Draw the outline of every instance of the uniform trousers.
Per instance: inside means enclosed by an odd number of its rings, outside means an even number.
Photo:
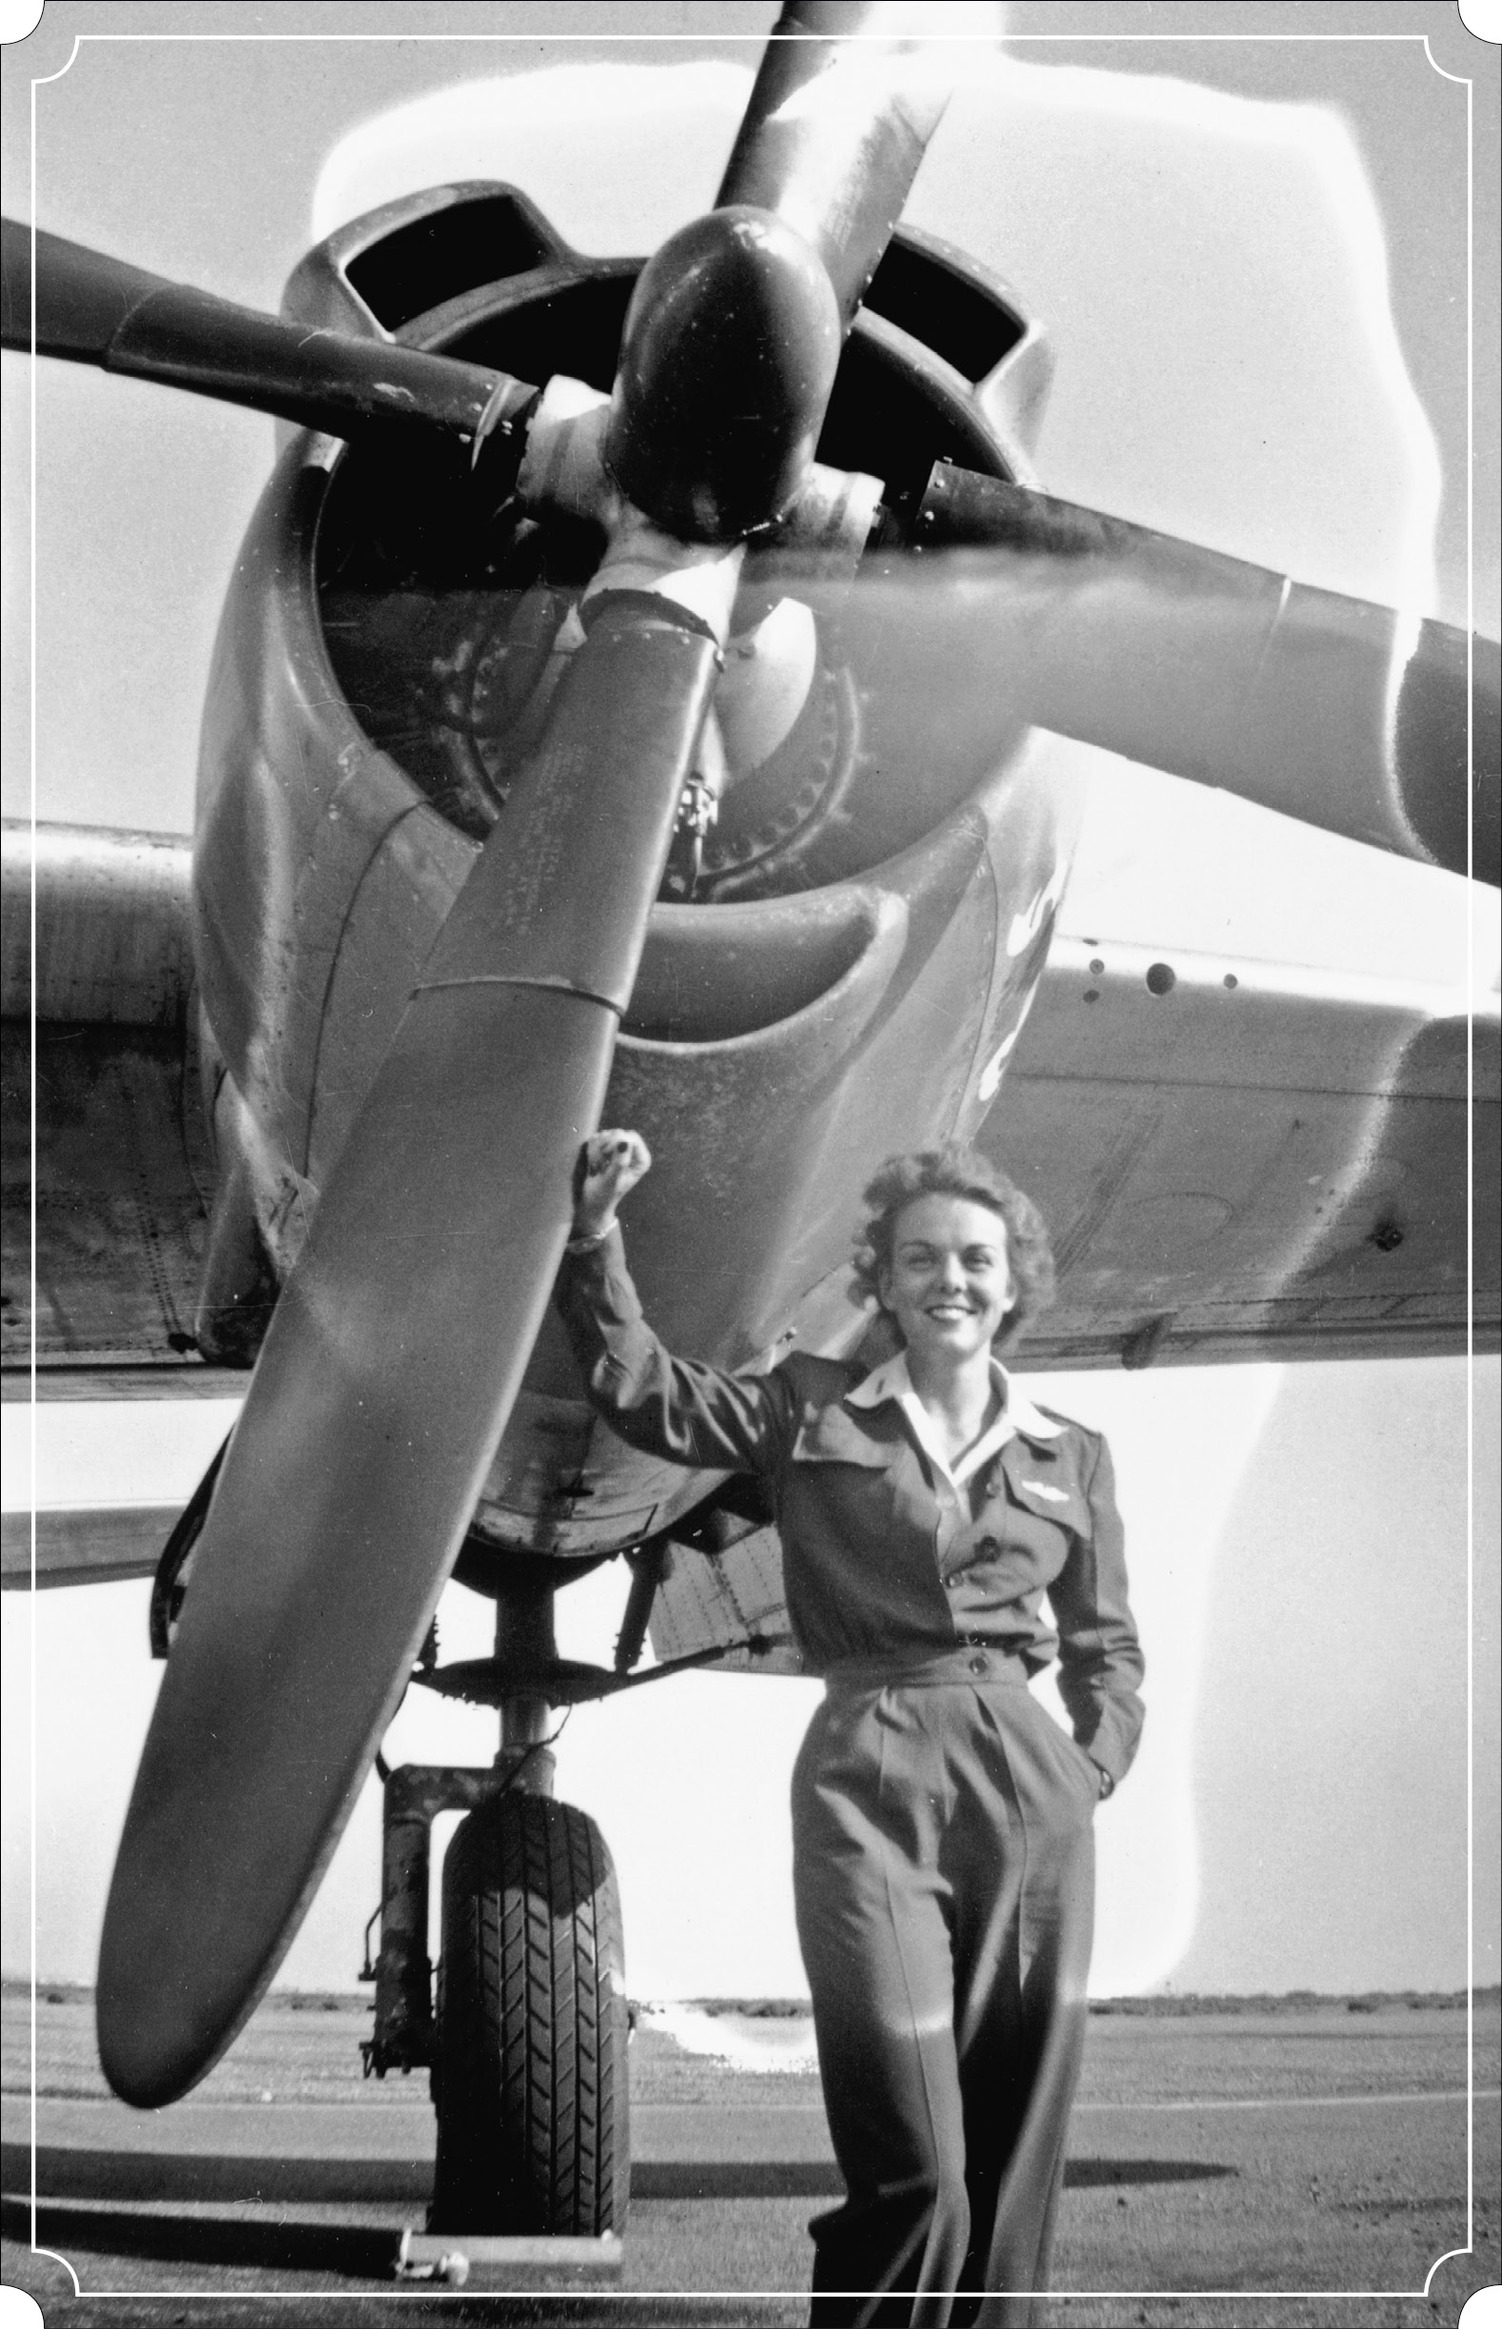
[[[904,2323],[915,2329],[1026,2329],[1037,2318],[1030,2296],[1045,2287],[1069,2118],[1084,2042],[1094,1883],[1092,1814],[1100,1789],[1094,1764],[1030,1694],[1020,1661],[958,1653],[883,1680],[856,1667],[834,1677],[801,1749],[793,1780],[794,1881],[799,1937],[810,1986],[823,2089],[836,2158],[848,2188],[844,2205],[810,2225],[816,2246],[811,2322],[825,2329]]]

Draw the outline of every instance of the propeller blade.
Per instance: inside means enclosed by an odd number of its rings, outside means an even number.
[[[101,2061],[116,2092],[143,2107],[171,2101],[205,2072],[246,2020],[299,1924],[390,1720],[477,1501],[539,1327],[569,1226],[572,1157],[599,1117],[615,1041],[683,798],[701,751],[746,538],[769,531],[804,494],[840,348],[842,311],[819,255],[785,218],[737,203],[675,235],[642,274],[628,315],[605,455],[623,495],[605,563],[579,605],[585,636],[558,684],[544,732],[453,911],[320,1199],[305,1248],[283,1289],[195,1551],[194,1571],[131,1800],[106,1913],[96,2000]],[[860,224],[823,232],[851,306],[881,250],[922,143],[897,99],[861,113],[868,132],[837,184]],[[63,308],[79,354],[112,362],[178,294],[119,283],[107,271]],[[637,455],[646,443],[653,496],[636,492]],[[742,477],[720,459],[726,441],[745,450]]]
[[[925,150],[968,55],[964,36],[999,32],[998,14],[987,6],[896,5],[896,0],[787,0],[769,42],[717,198],[718,206],[751,205],[777,215],[815,250],[828,272],[847,328],[885,250]]]
[[[1451,627],[1308,586],[1217,552],[1017,486],[942,464],[935,469],[915,530],[924,555],[864,580],[841,611],[845,637],[858,661],[946,706],[951,718],[983,687],[990,721],[998,705],[1019,718],[1390,851],[1498,884],[1498,645]]]
[[[100,2059],[116,2092],[145,2107],[175,2099],[211,2066],[253,2008],[297,1928],[392,1715],[481,1491],[534,1342],[569,1228],[572,1158],[598,1120],[614,1047],[722,661],[744,549],[675,539],[628,500],[579,611],[584,636],[557,685],[544,732],[452,912],[321,1196],[307,1242],[283,1289],[217,1483],[129,1808],[106,1913],[96,1997]],[[806,246],[772,219],[766,233],[723,211],[665,246],[628,320],[676,377],[634,374],[641,415],[660,414],[703,353],[707,397],[740,330],[787,443],[767,445],[763,485],[807,471],[839,349],[832,290]],[[780,512],[768,499],[741,508],[744,532],[763,530]],[[664,483],[669,500],[692,502],[692,472]],[[652,300],[672,308],[673,329],[654,333]],[[736,287],[735,319],[721,332],[727,284]]]
[[[226,401],[342,437],[375,422],[434,430],[473,444],[514,437],[518,459],[537,390],[487,368],[389,343],[309,329],[171,281],[37,229],[33,277],[31,229],[7,218],[0,225],[0,345],[50,355]]]
[[[842,0],[790,0],[768,44],[713,212],[672,236],[643,270],[627,316],[603,449],[606,470],[632,502],[677,539],[726,542],[769,529],[792,511],[810,483],[817,435],[845,331],[883,253],[964,53],[964,43],[927,38],[929,24],[951,30],[955,10]]]
[[[661,597],[605,596],[560,686],[547,733],[454,909],[318,1206],[307,1244],[283,1290],[215,1490],[127,1816],[104,1926],[97,1996],[100,2058],[116,2092],[144,2107],[179,2096],[222,2053],[270,1979],[320,1877],[396,1704],[477,1500],[541,1320],[569,1229],[572,1160],[599,1118],[614,1042],[717,673],[717,645],[703,621]]]

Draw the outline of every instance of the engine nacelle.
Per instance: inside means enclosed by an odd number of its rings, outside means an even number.
[[[843,1297],[846,1240],[861,1186],[882,1155],[979,1122],[991,1095],[983,1070],[1026,1009],[1048,936],[1009,956],[1005,936],[1060,884],[1075,803],[1028,768],[1024,730],[944,704],[893,701],[842,649],[838,599],[847,585],[771,547],[747,556],[741,596],[747,637],[788,599],[813,605],[803,700],[763,758],[718,782],[718,815],[655,910],[607,1101],[611,1120],[638,1124],[659,1159],[633,1206],[633,1267],[668,1339],[722,1364],[762,1358],[791,1337],[826,1347],[859,1328]],[[496,508],[449,446],[398,446],[371,435],[352,446],[306,435],[288,440],[247,539],[221,626],[205,716],[194,888],[205,1013],[235,1089],[236,1170],[221,1172],[222,1204],[252,1208],[256,1236],[216,1233],[216,1251],[266,1251],[283,1274],[427,955],[540,724],[548,673],[605,538],[589,517],[536,520],[518,499]],[[609,393],[638,262],[582,259],[510,188],[440,188],[352,223],[310,254],[290,281],[286,308],[301,321],[436,348],[542,383],[562,374]],[[1023,473],[1048,374],[1045,344],[990,275],[931,239],[898,229],[845,346],[818,453],[820,462],[883,480],[882,541],[901,544],[938,459],[1006,477]],[[545,1329],[483,1500],[479,1525],[498,1540],[569,1554],[624,1540],[702,1497],[703,1479],[625,1453],[592,1423],[559,1335]]]

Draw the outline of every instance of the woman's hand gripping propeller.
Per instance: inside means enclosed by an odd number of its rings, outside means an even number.
[[[596,1120],[681,798],[694,771],[745,540],[775,524],[806,481],[846,324],[876,265],[943,102],[933,56],[902,34],[897,11],[806,3],[786,11],[763,64],[717,210],[671,239],[643,273],[628,317],[605,453],[623,497],[611,549],[581,608],[585,637],[555,695],[543,737],[451,914],[319,1202],[305,1249],[285,1285],[218,1480],[125,1824],[106,1915],[97,1990],[100,2057],[115,2091],[142,2107],[172,2101],[206,2072],[242,2026],[294,1936],[391,1718],[506,1424],[569,1231],[567,1191],[580,1138]]]

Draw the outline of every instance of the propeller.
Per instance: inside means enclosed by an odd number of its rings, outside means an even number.
[[[952,41],[1000,33],[1000,10],[965,0],[891,0],[865,7],[854,0],[797,0],[780,15],[716,198],[719,206],[750,204],[774,214],[797,231],[825,265],[846,328],[874,275],[964,58]]]
[[[340,437],[377,422],[451,435],[478,450],[487,439],[513,439],[518,460],[538,390],[487,368],[385,342],[315,330],[181,285],[42,230],[33,230],[9,218],[0,221],[0,345],[82,363],[253,409]]]
[[[1239,796],[1335,833],[1499,884],[1499,651],[1496,641],[1307,585],[1212,550],[1015,485],[939,463],[915,521],[922,559],[867,563],[858,588],[840,603],[844,639],[858,665],[883,671],[885,685],[920,690],[956,720],[982,699],[988,727],[1003,708],[1020,719]]]
[[[394,1710],[497,1447],[548,1298],[569,1225],[572,1158],[597,1116],[682,794],[695,769],[746,538],[769,529],[804,490],[842,339],[841,294],[880,257],[877,221],[899,207],[917,156],[879,135],[887,104],[876,79],[856,182],[870,198],[825,216],[822,180],[789,223],[801,164],[795,152],[767,171],[779,209],[736,201],[676,235],[643,274],[628,315],[607,438],[627,493],[605,561],[579,608],[584,636],[558,683],[539,742],[453,910],[321,1197],[305,1248],[283,1289],[216,1486],[129,1809],[106,1914],[97,1991],[100,2058],[115,2090],[143,2107],[173,2100],[209,2068],[251,2011],[295,1932]],[[867,12],[807,4],[780,20],[817,76],[838,63],[830,42],[869,23]],[[731,477],[714,448],[740,431],[750,384],[755,489]],[[775,39],[752,98],[752,124],[774,121],[782,81]],[[118,346],[108,295],[90,329],[93,345]],[[127,322],[157,304],[129,287]],[[755,165],[760,132],[753,126],[737,150]]]

